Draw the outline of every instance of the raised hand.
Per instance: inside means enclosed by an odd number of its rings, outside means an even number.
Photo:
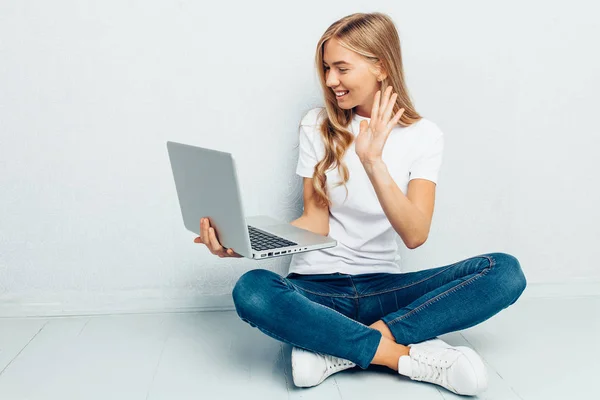
[[[397,98],[397,93],[392,93],[392,87],[388,86],[385,91],[383,97],[380,102],[381,95],[381,91],[377,91],[375,95],[370,121],[363,120],[360,124],[360,131],[355,140],[355,151],[363,164],[370,163],[381,160],[384,146],[391,131],[398,123],[405,109],[401,108],[392,118],[393,107]]]

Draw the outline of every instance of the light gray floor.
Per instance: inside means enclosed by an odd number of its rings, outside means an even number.
[[[231,399],[363,399],[367,398],[428,399],[464,398],[434,385],[412,381],[384,367],[373,366],[366,370],[356,368],[333,375],[319,386],[306,389],[296,388],[291,380],[290,359],[291,347],[269,338],[242,321],[232,312],[110,315],[52,318],[0,318],[0,400],[31,399]],[[600,371],[600,297],[576,298],[522,298],[516,304],[476,327],[442,336],[450,344],[471,346],[483,357],[489,369],[490,388],[478,398],[507,400],[520,399],[583,399],[598,398],[598,387],[595,382]]]

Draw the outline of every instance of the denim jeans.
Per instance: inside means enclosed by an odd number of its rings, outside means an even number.
[[[339,273],[307,275],[289,274],[285,278],[269,270],[259,269],[250,270],[239,278],[233,290],[233,300],[239,317],[272,338],[304,349],[347,359],[365,369],[371,364],[383,334],[368,326],[381,319],[388,326],[397,343],[407,345],[421,342],[451,332],[469,328],[488,319],[517,300],[526,287],[526,280],[519,262],[514,256],[504,253],[490,253],[477,256],[445,266],[409,273],[372,273],[352,275]]]

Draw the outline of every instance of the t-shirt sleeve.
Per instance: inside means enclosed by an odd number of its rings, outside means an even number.
[[[313,109],[306,114],[302,120],[299,130],[299,153],[296,171],[299,176],[312,178],[315,165],[319,162],[313,141],[317,132],[315,130],[318,126],[316,119],[319,109]]]
[[[313,178],[314,167],[318,162],[315,151],[308,134],[306,130],[308,127],[304,126],[300,126],[299,141],[299,153],[297,166],[296,171],[297,174],[303,177]]]
[[[413,163],[410,170],[410,176],[409,180],[415,179],[417,178],[429,180],[437,184],[443,158],[444,144],[444,135],[439,131],[439,136],[435,140],[426,147],[424,151]]]

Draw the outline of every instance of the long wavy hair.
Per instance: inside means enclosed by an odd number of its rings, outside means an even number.
[[[343,184],[346,189],[346,198],[348,193],[346,183],[349,178],[348,168],[342,160],[345,153],[354,140],[354,136],[347,129],[355,114],[355,109],[342,109],[338,107],[334,92],[326,85],[325,70],[323,62],[324,47],[327,40],[334,38],[344,47],[357,53],[374,66],[379,63],[388,76],[381,81],[381,94],[390,84],[398,95],[393,109],[392,116],[401,108],[405,109],[398,123],[403,126],[409,126],[417,122],[422,118],[414,108],[406,87],[403,69],[399,36],[393,21],[384,13],[357,13],[349,15],[333,23],[324,33],[317,44],[315,62],[324,95],[326,116],[319,126],[325,149],[325,157],[314,167],[313,182],[316,199],[319,204],[330,207],[332,203],[327,193],[326,173],[332,165],[337,167],[342,179],[335,187]]]

